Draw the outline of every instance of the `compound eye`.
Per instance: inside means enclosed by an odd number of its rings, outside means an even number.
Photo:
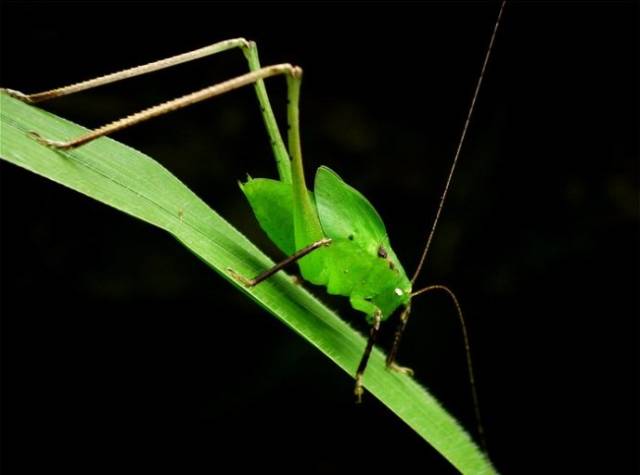
[[[399,288],[395,288],[394,291],[394,293],[398,296],[402,296],[404,294],[403,290]]]

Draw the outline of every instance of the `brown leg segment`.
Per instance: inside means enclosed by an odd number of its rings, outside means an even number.
[[[254,278],[250,279],[238,273],[231,268],[227,268],[227,270],[234,278],[242,283],[247,287],[253,287],[270,277],[288,265],[293,263],[310,253],[319,248],[331,244],[331,238],[324,238],[309,245],[283,260],[260,274]]]
[[[88,80],[46,91],[33,94],[26,94],[10,89],[4,89],[8,94],[27,103],[37,103],[91,89],[104,85],[168,68],[213,55],[217,53],[239,47],[244,48],[250,48],[250,43],[243,38],[235,38],[212,44],[202,48],[149,63],[108,74]]]
[[[381,317],[381,311],[378,309],[374,315],[374,322],[370,329],[369,336],[366,347],[356,372],[355,379],[356,380],[355,384],[354,393],[356,397],[356,403],[362,403],[362,396],[364,392],[362,381],[363,374],[367,366],[370,355],[380,329]]]
[[[209,45],[192,51],[98,77],[93,79],[46,91],[33,94],[25,94],[19,91],[0,88],[0,90],[24,102],[31,103],[36,103],[75,93],[164,69],[214,55],[218,53],[236,48],[242,49],[247,60],[251,72],[261,69],[257,48],[256,44],[243,38],[234,38]],[[280,178],[287,183],[291,182],[291,175],[288,155],[274,116],[263,80],[259,79],[254,84],[261,111],[276,159]],[[36,141],[40,138],[42,143],[53,148],[71,148],[79,146],[87,142],[77,141],[58,142],[45,139],[36,134],[30,134]]]
[[[259,69],[180,97],[146,109],[98,128],[85,134],[67,141],[54,141],[41,136],[35,132],[29,132],[30,136],[43,145],[56,149],[69,150],[90,142],[100,137],[105,136],[151,119],[220,95],[235,89],[252,84],[267,78],[278,75],[289,75],[293,77],[300,77],[302,73],[301,68],[284,63]]]
[[[400,366],[395,363],[399,346],[402,336],[407,324],[410,312],[410,307],[408,304],[400,316],[400,321],[395,332],[394,339],[391,349],[387,357],[386,362],[387,368],[404,374],[413,375],[413,370],[409,368]]]

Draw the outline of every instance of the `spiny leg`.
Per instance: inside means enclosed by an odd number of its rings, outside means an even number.
[[[27,103],[37,103],[87,90],[104,85],[168,68],[206,57],[235,48],[242,48],[251,72],[261,70],[256,43],[242,38],[235,38],[216,43],[185,53],[98,77],[59,88],[33,94],[27,94],[11,89],[0,89],[12,96]],[[266,92],[266,88],[262,79],[258,79],[254,85],[260,108],[277,164],[280,179],[287,183],[291,182],[291,171],[289,158]],[[56,148],[74,148],[88,142],[64,142],[42,141],[47,145]],[[34,138],[38,139],[38,134],[31,134]],[[60,144],[68,145],[65,147],[61,147]]]
[[[42,137],[36,132],[29,132],[30,136],[40,143],[51,148],[66,150],[80,146],[98,138],[158,116],[171,112],[249,84],[254,83],[264,121],[270,135],[280,177],[283,182],[292,184],[294,201],[299,204],[294,210],[294,224],[296,239],[301,244],[321,240],[324,235],[312,202],[305,184],[301,154],[299,120],[299,101],[302,69],[288,64],[283,64],[260,68],[256,44],[241,38],[224,42],[215,52],[239,46],[243,47],[251,72],[150,108],[103,126],[79,137],[66,141],[57,141]],[[76,92],[100,85],[167,67],[211,54],[216,45],[206,48],[109,75],[82,83],[30,96],[14,91],[6,91],[13,95],[28,102],[33,102]],[[285,148],[263,84],[263,79],[280,74],[287,74],[287,87],[288,155]]]
[[[75,148],[99,138],[159,116],[184,108],[197,103],[220,95],[235,89],[254,83],[259,80],[278,75],[285,75],[293,77],[300,77],[302,73],[301,68],[285,63],[262,68],[183,96],[149,108],[105,125],[83,135],[67,141],[56,141],[45,138],[34,132],[28,134],[40,143],[51,148],[66,150]]]
[[[363,375],[368,363],[369,358],[379,332],[382,314],[378,308],[374,314],[374,321],[369,332],[369,336],[366,347],[356,372],[354,393],[356,397],[356,403],[362,403],[362,396],[364,392],[362,381]]]
[[[32,103],[41,102],[55,98],[60,97],[95,88],[100,86],[117,82],[123,80],[157,71],[205,57],[237,47],[249,47],[249,42],[243,38],[237,38],[219,42],[188,52],[145,64],[97,77],[92,79],[53,89],[33,94],[26,94],[10,89],[4,89],[7,93],[25,102]]]
[[[331,238],[323,238],[301,249],[292,255],[251,279],[239,274],[231,268],[227,268],[227,270],[234,278],[242,283],[247,287],[253,287],[270,277],[288,265],[293,263],[317,249],[323,246],[329,245],[331,242]]]
[[[108,124],[74,139],[64,142],[47,139],[34,132],[29,133],[33,138],[45,146],[62,150],[75,148],[98,138],[137,124],[158,116],[163,115],[250,84],[257,84],[256,89],[262,112],[270,134],[276,134],[272,144],[283,143],[263,85],[259,87],[263,79],[277,75],[285,74],[287,78],[288,100],[287,113],[289,128],[289,153],[297,167],[299,174],[303,180],[299,125],[299,98],[302,69],[287,63],[257,69],[259,62],[255,43],[249,43],[242,39],[237,39],[235,45],[225,47],[241,46],[245,49],[251,72],[149,108]],[[177,60],[171,58],[92,80],[36,95],[36,99],[42,100],[76,92],[170,66],[173,64],[190,60],[185,56],[201,57],[206,54],[197,52],[182,54]],[[286,265],[303,257],[322,245],[328,244],[331,239],[324,238],[318,221],[315,236],[316,241],[305,247],[289,258],[260,275],[255,279],[248,279],[230,270],[236,277],[247,285],[255,285],[269,277]],[[284,151],[286,167],[278,166],[281,177],[284,181],[293,181],[289,157]],[[293,183],[294,194],[303,188],[305,196],[299,197],[301,202],[311,206],[304,182]],[[12,90],[11,94],[28,102],[35,102],[34,98]]]
[[[410,305],[407,305],[400,316],[400,321],[398,324],[391,349],[387,356],[386,363],[387,368],[404,374],[413,375],[413,370],[410,368],[400,366],[395,363],[399,346],[399,345],[407,323],[410,313]]]

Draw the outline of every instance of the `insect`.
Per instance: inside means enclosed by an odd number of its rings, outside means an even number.
[[[49,140],[34,131],[31,136],[45,146],[61,149],[72,149],[114,132],[248,85],[254,85],[262,114],[275,156],[279,179],[251,178],[240,186],[249,202],[261,227],[275,244],[289,257],[257,276],[244,276],[231,269],[227,271],[241,283],[249,287],[258,285],[289,264],[297,263],[303,278],[313,284],[327,287],[329,293],[348,297],[352,307],[363,314],[371,325],[368,340],[355,375],[354,394],[359,402],[363,394],[363,375],[382,323],[401,308],[399,325],[387,360],[389,369],[410,374],[410,369],[397,365],[396,360],[400,341],[409,317],[412,298],[424,292],[441,289],[449,294],[458,308],[457,300],[448,288],[440,285],[433,285],[417,290],[412,289],[430,246],[456,164],[477,95],[493,44],[503,7],[503,2],[493,32],[464,129],[426,245],[416,271],[410,279],[392,248],[387,231],[377,211],[361,193],[349,185],[335,172],[323,166],[316,171],[313,186],[309,187],[305,180],[300,137],[299,112],[302,72],[300,68],[287,63],[261,67],[255,43],[239,38],[224,41],[190,52],[69,86],[29,95],[16,91],[7,91],[13,96],[30,103],[39,102],[155,71],[237,48],[242,49],[251,72],[145,110],[97,129],[82,136],[63,142]],[[264,79],[280,75],[285,76],[287,84],[287,142],[281,135],[267,95]]]

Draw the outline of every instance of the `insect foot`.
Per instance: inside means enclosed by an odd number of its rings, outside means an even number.
[[[62,142],[50,140],[43,137],[35,131],[29,131],[26,135],[30,138],[43,145],[50,148],[60,149],[64,150],[70,148],[65,142]]]
[[[356,381],[354,390],[354,394],[356,397],[356,403],[358,404],[362,403],[362,398],[364,391],[362,383],[362,378],[361,374],[356,376]]]
[[[249,279],[242,275],[238,273],[230,267],[226,267],[228,268],[226,269],[233,278],[244,285],[246,287],[252,287],[256,284],[254,279]]]
[[[403,374],[405,374],[409,376],[413,376],[414,375],[414,371],[410,368],[397,365],[395,362],[391,362],[391,363],[387,365],[387,369]]]

